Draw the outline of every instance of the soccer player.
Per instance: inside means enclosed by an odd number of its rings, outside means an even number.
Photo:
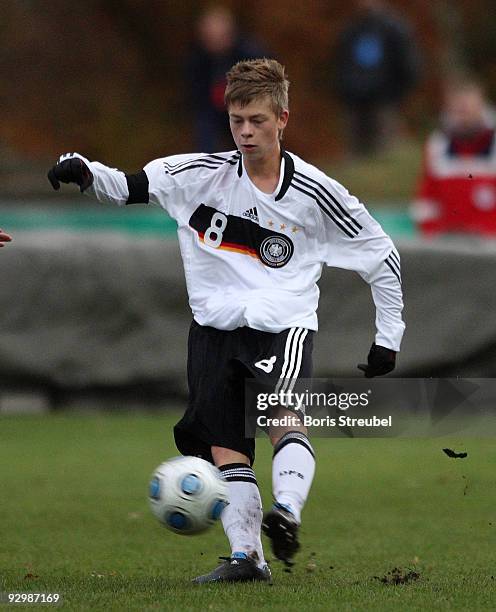
[[[178,222],[178,234],[193,318],[188,341],[189,407],[174,429],[176,445],[182,454],[199,456],[216,463],[229,485],[229,504],[222,513],[222,522],[231,547],[231,556],[209,574],[194,579],[198,583],[225,581],[270,581],[271,575],[262,550],[261,527],[270,539],[275,556],[289,564],[299,547],[298,529],[315,470],[314,453],[301,420],[289,428],[270,428],[269,435],[274,451],[272,472],[274,505],[263,518],[261,500],[253,468],[255,440],[245,434],[244,382],[248,376],[271,386],[277,394],[290,391],[299,378],[310,378],[313,336],[317,328],[318,282],[323,264],[357,271],[370,285],[377,312],[377,332],[365,365],[358,366],[370,377],[393,371],[404,328],[399,256],[390,239],[357,199],[318,169],[280,147],[282,135],[288,121],[288,81],[283,67],[275,60],[265,59],[238,62],[228,73],[225,100],[236,150],[221,153],[175,155],[153,161],[131,176],[74,153],[63,155],[47,176],[56,190],[62,182],[73,182],[100,201],[123,205],[148,202],[162,207]],[[294,414],[281,405],[277,415]]]
[[[0,229],[0,247],[4,247],[4,243],[9,242],[12,240],[11,236],[6,233]]]

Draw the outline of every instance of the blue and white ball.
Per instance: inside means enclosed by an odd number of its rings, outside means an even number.
[[[149,487],[149,501],[152,512],[162,524],[175,533],[186,535],[196,534],[206,530],[219,519],[223,510],[228,503],[227,488],[227,483],[222,479],[220,471],[210,463],[197,457],[188,456],[173,458],[159,465],[152,476]]]

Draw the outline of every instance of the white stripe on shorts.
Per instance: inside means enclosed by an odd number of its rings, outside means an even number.
[[[300,371],[303,351],[303,345],[308,329],[298,328],[291,328],[286,341],[284,360],[280,377],[275,389],[275,393],[286,392],[289,386],[293,387]]]

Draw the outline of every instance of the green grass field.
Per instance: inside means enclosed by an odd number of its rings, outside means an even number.
[[[319,461],[313,490],[303,516],[302,549],[290,574],[278,563],[272,562],[274,585],[216,585],[193,588],[189,579],[212,568],[220,555],[229,553],[220,524],[205,535],[188,538],[171,534],[157,523],[147,508],[147,486],[150,473],[161,461],[176,454],[170,430],[175,415],[116,415],[20,417],[0,417],[0,591],[58,592],[64,597],[64,608],[74,610],[397,610],[493,610],[496,606],[496,471],[496,446],[493,439],[454,438],[425,440],[379,439],[313,439]],[[261,438],[258,443],[256,469],[265,506],[270,505],[270,444]],[[419,577],[404,584],[391,584],[392,568],[418,573]],[[441,451],[446,446],[469,452],[467,459],[450,459]]]

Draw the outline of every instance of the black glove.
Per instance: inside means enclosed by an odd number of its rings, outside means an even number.
[[[86,163],[81,157],[73,154],[66,154],[61,157],[58,162],[48,173],[48,178],[53,188],[56,190],[60,189],[60,181],[64,183],[69,183],[73,182],[79,185],[81,193],[93,184],[93,175]]]
[[[396,352],[390,349],[377,345],[373,343],[367,358],[368,362],[367,364],[358,364],[357,367],[365,373],[365,377],[369,378],[384,375],[395,369]]]

